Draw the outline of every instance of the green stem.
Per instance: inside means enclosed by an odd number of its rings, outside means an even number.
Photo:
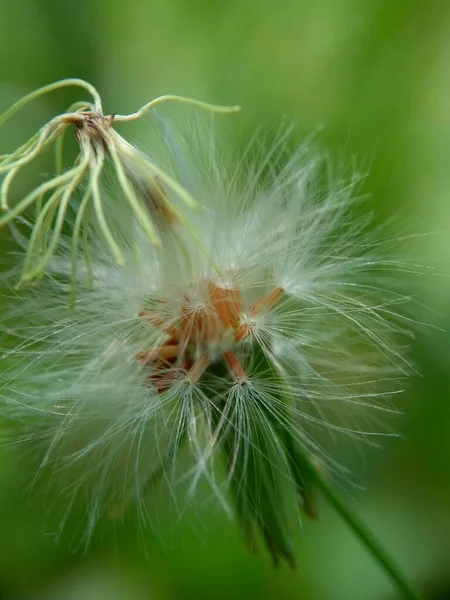
[[[147,103],[134,113],[127,115],[120,115],[116,114],[114,118],[115,122],[122,122],[135,120],[140,118],[157,105],[163,102],[171,101],[186,104],[212,112],[219,113],[232,113],[241,111],[241,107],[237,105],[233,106],[228,106],[216,105],[190,98],[176,95],[163,95]]]
[[[425,600],[424,596],[406,577],[394,559],[371,531],[351,508],[340,497],[333,486],[312,461],[308,452],[296,443],[291,435],[285,430],[282,437],[284,442],[291,471],[295,481],[299,484],[300,488],[304,488],[302,494],[308,500],[309,493],[315,487],[321,491],[328,501],[370,553],[385,571],[407,600]],[[280,382],[280,389],[286,388],[282,382],[282,377],[279,370],[269,366],[271,373]],[[288,394],[284,399],[286,410],[293,406]]]
[[[346,505],[336,492],[334,488],[311,462],[308,458],[302,456],[301,461],[316,485],[321,491],[328,501],[339,514],[360,541],[384,569],[391,579],[403,593],[405,597],[411,600],[424,600],[424,596],[414,586],[406,577],[391,555],[385,549],[379,541],[370,530],[352,509]]]

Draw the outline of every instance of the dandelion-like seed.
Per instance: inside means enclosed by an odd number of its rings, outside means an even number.
[[[292,498],[309,517],[316,515],[315,488],[332,494],[316,463],[335,475],[340,467],[319,441],[318,430],[325,429],[332,437],[344,433],[355,438],[377,435],[380,415],[395,411],[391,401],[410,369],[401,344],[409,333],[399,307],[407,300],[396,289],[397,275],[407,267],[393,258],[384,256],[356,190],[359,177],[337,178],[327,168],[327,162],[306,144],[292,155],[283,135],[270,153],[252,158],[253,146],[233,168],[198,127],[173,132],[169,124],[162,136],[171,154],[170,171],[148,166],[151,176],[195,199],[204,207],[181,222],[164,212],[164,227],[159,229],[160,248],[155,248],[149,229],[151,206],[122,234],[134,240],[121,249],[124,261],[112,261],[109,236],[88,238],[94,280],[90,284],[78,276],[75,312],[66,311],[73,263],[72,242],[59,230],[63,243],[46,255],[52,270],[37,286],[15,292],[13,306],[4,318],[4,332],[10,339],[4,355],[0,391],[4,415],[22,431],[18,438],[31,442],[40,456],[38,475],[48,474],[58,504],[67,507],[65,517],[80,501],[87,516],[84,539],[89,540],[102,514],[117,519],[133,504],[144,520],[150,519],[148,505],[156,482],[166,479],[171,489],[185,485],[191,499],[202,481],[208,484],[221,507],[238,517],[246,541],[254,549],[262,537],[276,564],[282,559],[294,567],[295,560],[288,528]],[[70,114],[86,153],[64,184],[72,187],[82,169],[100,169],[107,151],[115,164],[121,194],[128,198],[131,184],[120,177],[128,146],[111,130],[111,118],[101,116],[98,106]],[[55,120],[52,132],[68,121]]]
[[[199,107],[210,111],[226,113],[238,111],[239,107],[226,107],[213,105],[192,99],[170,95],[159,97],[140,108],[137,112],[127,115],[104,115],[100,96],[95,88],[87,82],[77,79],[67,79],[46,86],[20,99],[0,116],[0,126],[26,104],[46,93],[69,86],[80,86],[92,95],[91,102],[80,101],[73,104],[66,113],[56,116],[19,148],[11,153],[0,156],[0,175],[4,176],[0,188],[0,206],[6,213],[0,220],[0,227],[12,222],[15,218],[25,213],[30,206],[36,204],[36,217],[20,282],[42,277],[59,243],[69,204],[78,190],[82,192],[73,229],[72,245],[73,249],[72,279],[76,278],[78,244],[82,227],[86,229],[91,216],[90,205],[107,244],[118,264],[124,265],[124,256],[105,215],[100,187],[100,179],[107,159],[111,162],[124,200],[153,244],[159,245],[160,241],[155,221],[155,215],[146,208],[145,200],[152,203],[153,213],[157,211],[173,219],[182,219],[182,214],[174,202],[164,190],[164,185],[190,209],[199,208],[198,202],[175,180],[129,143],[113,129],[113,125],[138,119],[163,102],[174,101]],[[9,208],[9,191],[13,181],[23,168],[43,152],[54,145],[56,154],[56,175],[34,189],[14,206]],[[63,142],[66,131],[73,126],[81,150],[72,167],[64,171]],[[84,243],[85,259],[90,264],[88,248]],[[142,190],[146,191],[143,198]]]

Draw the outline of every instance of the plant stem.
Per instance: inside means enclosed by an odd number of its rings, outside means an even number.
[[[352,509],[346,505],[336,492],[334,488],[311,462],[311,461],[302,457],[304,462],[307,462],[307,466],[310,476],[325,497],[367,549],[383,568],[397,586],[403,593],[405,598],[412,600],[424,600],[424,596],[414,586],[406,577],[394,560],[370,530]]]

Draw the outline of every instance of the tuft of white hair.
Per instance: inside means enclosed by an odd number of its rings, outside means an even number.
[[[333,470],[335,457],[323,446],[323,431],[366,439],[381,433],[385,413],[395,412],[393,397],[400,392],[411,369],[404,347],[410,323],[401,310],[407,299],[397,288],[404,264],[386,253],[379,230],[373,227],[367,199],[358,195],[361,177],[334,174],[327,159],[307,143],[291,153],[289,135],[281,135],[270,152],[259,151],[254,141],[235,166],[220,153],[210,136],[194,125],[181,132],[163,127],[164,150],[159,154],[175,179],[203,206],[201,210],[161,224],[162,249],[153,247],[112,189],[108,207],[125,259],[125,267],[116,265],[95,230],[90,233],[93,281],[89,281],[80,251],[75,309],[70,313],[71,242],[68,235],[43,280],[16,293],[12,287],[19,268],[14,267],[3,277],[1,328],[0,409],[9,437],[20,445],[30,445],[39,462],[36,479],[45,481],[66,516],[80,502],[87,516],[84,535],[88,540],[102,514],[116,514],[133,501],[143,518],[149,516],[145,505],[152,483],[160,476],[173,486],[183,480],[193,494],[201,481],[207,481],[221,505],[229,511],[230,486],[235,497],[251,483],[261,459],[273,465],[271,478],[280,476],[294,488],[281,443],[283,430]],[[138,188],[141,174],[128,166]],[[179,205],[175,193],[167,192],[173,206]],[[254,498],[253,514],[257,514],[260,499]],[[238,511],[247,510],[241,501]]]

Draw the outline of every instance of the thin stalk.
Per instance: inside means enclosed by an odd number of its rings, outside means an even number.
[[[337,493],[334,488],[305,454],[297,446],[293,452],[297,460],[299,469],[306,470],[312,481],[357,537],[380,565],[402,593],[406,599],[413,600],[425,600],[424,596],[415,587],[407,578],[392,556],[388,552],[372,532],[358,516],[344,501]]]
[[[34,269],[24,276],[25,281],[42,275],[46,268],[55,251],[60,238],[67,209],[70,201],[75,190],[81,183],[87,171],[89,163],[89,156],[87,153],[83,160],[77,168],[72,181],[68,183],[63,193],[61,201],[59,206],[52,237],[47,249],[44,254],[40,262]]]
[[[114,115],[114,121],[119,122],[124,122],[139,119],[157,105],[164,102],[171,101],[183,104],[187,104],[196,107],[213,112],[226,114],[240,111],[241,107],[237,105],[233,106],[228,106],[216,105],[190,98],[174,95],[163,95],[151,101],[144,105],[136,112],[128,115]]]
[[[282,436],[289,460],[290,468],[295,481],[301,483],[308,495],[315,486],[322,494],[341,517],[378,563],[385,571],[392,581],[408,600],[426,600],[420,591],[411,583],[393,558],[371,531],[352,509],[347,505],[317,466],[312,461],[308,452],[295,442],[288,431],[284,431]],[[269,362],[270,371],[279,382],[281,391],[287,387],[283,384],[283,376],[279,368],[271,367]],[[292,409],[292,400],[289,393],[284,392],[282,397],[286,408],[286,416]]]
[[[53,203],[53,204],[46,214],[43,222],[41,228],[40,236],[38,242],[38,254],[43,254],[48,245],[48,238],[49,234],[52,229],[53,223],[57,208],[58,203]],[[64,193],[65,187],[64,186],[54,192],[60,196]],[[46,201],[50,202],[53,197],[53,195]]]
[[[44,194],[53,188],[63,185],[73,177],[76,167],[50,180],[45,182],[36,188],[7,212],[3,217],[0,217],[0,227],[1,227],[7,224],[22,213],[34,202]]]
[[[56,174],[62,173],[64,168],[64,138],[65,130],[63,130],[61,134],[56,141],[55,148],[55,168]],[[80,111],[83,109],[92,107],[86,102],[79,101],[74,103],[67,109],[66,113],[71,113],[75,111]]]
[[[15,158],[21,155],[27,151],[29,151],[30,147],[38,140],[41,132],[39,131],[34,134],[34,135],[18,148],[14,151],[10,153],[6,154],[0,156],[0,165],[4,166],[5,165],[14,162]]]
[[[39,215],[42,209],[43,203],[43,195],[41,195],[41,196],[37,198],[35,205],[35,221],[39,216]]]
[[[49,147],[68,125],[63,119],[67,116],[63,115],[54,119],[45,126],[42,129],[35,145],[31,147],[22,153],[22,156],[15,161],[12,162],[6,161],[0,165],[0,174],[7,172],[16,167],[20,167],[32,161],[37,155],[42,153],[45,149]]]
[[[115,146],[114,141],[108,144],[108,149],[114,164],[117,179],[132,209],[146,234],[153,245],[158,246],[160,245],[160,239],[147,211],[143,207],[139,199],[136,195],[131,184],[126,176]]]
[[[35,223],[28,245],[21,278],[18,285],[19,287],[26,278],[25,277],[30,269],[34,255],[39,253],[45,246],[46,235],[44,233],[44,228],[48,218],[48,215],[54,213],[54,209],[59,201],[60,196],[64,193],[64,187],[55,191],[45,204],[40,211]],[[38,251],[35,253],[35,247],[38,242]],[[42,203],[42,196],[40,200]]]
[[[81,226],[86,209],[92,193],[92,183],[91,181],[79,206],[72,234],[72,249],[71,272],[70,301],[70,310],[74,310],[76,299],[76,280],[78,268],[78,245]]]
[[[90,205],[88,204],[85,211],[85,216],[83,224],[82,239],[82,248],[87,274],[87,279],[89,283],[93,283],[93,273],[92,262],[90,257],[89,246],[89,223],[90,209]]]
[[[104,153],[99,151],[96,157],[96,162],[91,175],[93,203],[94,209],[99,225],[101,231],[115,258],[117,263],[122,266],[125,264],[125,259],[122,252],[114,239],[114,237],[107,223],[103,209],[99,184],[100,175],[104,162]]]

